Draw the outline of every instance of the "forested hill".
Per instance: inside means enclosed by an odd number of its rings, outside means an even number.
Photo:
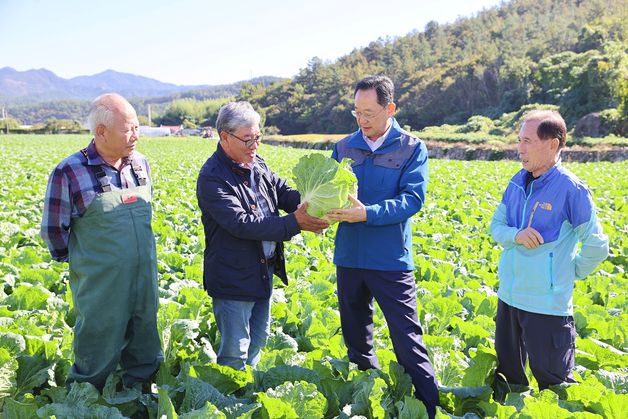
[[[266,114],[266,126],[276,126],[283,134],[314,132],[324,133],[349,132],[355,129],[355,122],[351,115],[353,86],[358,79],[368,74],[385,74],[392,78],[396,87],[397,117],[401,124],[417,129],[427,126],[464,122],[472,115],[483,115],[493,118],[520,109],[524,104],[541,103],[558,105],[570,124],[588,113],[617,108],[609,112],[625,124],[628,92],[628,0],[514,0],[447,25],[429,22],[422,31],[417,30],[402,37],[376,40],[367,47],[355,50],[330,64],[314,57],[293,79],[275,83],[267,87],[244,85],[239,98],[252,101]]]
[[[244,83],[266,85],[282,79],[270,75],[224,85],[192,86],[177,86],[135,75],[110,71],[92,76],[81,76],[70,80],[62,79],[45,69],[19,72],[10,68],[1,68],[0,73],[0,106],[5,106],[9,116],[25,124],[45,123],[49,118],[85,121],[91,101],[96,96],[109,91],[119,92],[128,98],[140,115],[147,115],[147,105],[151,104],[154,115],[163,115],[173,102],[188,102],[192,103],[209,99],[225,98],[236,96]],[[178,125],[182,120],[171,122]],[[103,81],[105,74],[111,76]],[[138,79],[141,83],[135,83]]]

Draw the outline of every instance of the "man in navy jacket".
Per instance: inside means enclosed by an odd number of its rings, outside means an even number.
[[[197,197],[205,233],[204,270],[204,287],[213,300],[213,309],[221,340],[217,362],[243,370],[246,363],[254,367],[260,359],[260,353],[270,332],[270,303],[273,273],[287,283],[283,250],[283,243],[302,230],[320,232],[328,226],[327,222],[310,216],[306,212],[307,202],[299,207],[300,194],[269,169],[263,159],[256,154],[261,139],[259,115],[248,102],[231,102],[220,109],[216,125],[220,140],[216,151],[203,165],[197,181]],[[279,216],[280,209],[290,214]]]
[[[353,159],[353,170],[358,180],[358,199],[352,197],[353,208],[331,210],[327,215],[330,220],[340,221],[336,237],[334,262],[337,266],[338,297],[343,337],[348,348],[348,358],[362,369],[380,368],[373,347],[373,298],[377,301],[386,318],[397,360],[411,377],[415,388],[415,396],[425,403],[430,417],[434,417],[439,398],[435,374],[422,339],[422,329],[418,321],[413,259],[411,217],[419,211],[423,204],[428,180],[426,147],[421,140],[402,130],[394,118],[395,105],[393,101],[394,87],[391,80],[384,76],[370,76],[359,81],[355,89],[355,108],[353,112],[360,129],[336,144],[332,156],[339,161],[346,157]]]

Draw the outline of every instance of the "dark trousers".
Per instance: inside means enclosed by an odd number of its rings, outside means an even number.
[[[350,361],[358,365],[359,369],[379,368],[379,364],[373,348],[373,331],[374,297],[380,307],[386,319],[397,360],[411,377],[415,390],[415,396],[424,402],[431,417],[435,416],[435,409],[438,403],[438,391],[435,373],[428,357],[428,353],[422,339],[422,329],[418,321],[415,280],[412,272],[394,272],[338,267],[337,272],[338,296],[342,330]]]
[[[499,299],[496,320],[495,345],[498,361],[497,378],[503,380],[502,374],[508,383],[517,384],[527,386],[528,382],[525,372],[525,360],[529,358],[530,368],[541,390],[551,385],[567,382],[575,383],[572,372],[574,365],[576,331],[573,316],[555,316],[528,312],[510,306]]]

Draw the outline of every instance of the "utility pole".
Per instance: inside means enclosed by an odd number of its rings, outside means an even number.
[[[2,120],[6,121],[5,122],[5,131],[8,136],[9,132],[9,123],[5,109],[4,105],[2,108]]]
[[[151,127],[152,125],[151,108],[151,104],[148,104],[148,126]]]

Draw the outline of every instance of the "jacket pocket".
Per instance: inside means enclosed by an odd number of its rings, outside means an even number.
[[[409,251],[406,248],[401,224],[391,224],[391,225],[372,227],[373,226],[366,226],[361,237],[361,244],[363,251],[363,256],[366,263],[381,265],[381,270],[395,270],[392,268],[397,262],[407,260]]]
[[[559,330],[554,331],[551,335],[552,343],[552,347],[549,352],[549,371],[553,374],[564,379],[569,376],[574,367],[575,353],[576,329],[570,316],[567,323]]]
[[[404,253],[407,253],[409,249],[407,249],[404,237],[403,226],[403,224],[399,222],[400,243],[402,250],[403,248]]]
[[[549,254],[549,270],[550,284],[550,288],[553,289],[554,287],[554,256],[553,258],[554,254],[555,253],[551,252]]]
[[[554,349],[573,348],[575,347],[575,343],[576,335],[575,327],[571,327],[565,326],[564,328],[558,331],[552,333],[552,342]]]
[[[233,253],[224,253],[218,256],[214,262],[205,265],[205,270],[209,273],[205,275],[206,282],[205,284],[210,294],[215,293],[225,298],[229,296],[238,298],[247,297],[264,298],[269,292],[269,288],[264,286],[264,282],[262,276],[262,266],[264,266],[259,257],[252,257],[242,253],[235,252]]]
[[[383,156],[378,156],[373,159],[374,169],[372,175],[374,181],[372,184],[373,189],[395,193],[398,188],[399,179],[401,175],[401,169],[406,159],[398,158],[386,158]]]
[[[518,249],[513,249],[514,254],[513,261],[513,283],[512,292],[518,294],[524,294],[533,296],[544,295],[552,292],[554,281],[553,252],[540,251],[542,252],[527,251]]]
[[[220,264],[226,269],[233,271],[246,271],[258,266],[261,262],[260,259],[252,257],[253,254],[231,249],[224,249],[218,258]]]

